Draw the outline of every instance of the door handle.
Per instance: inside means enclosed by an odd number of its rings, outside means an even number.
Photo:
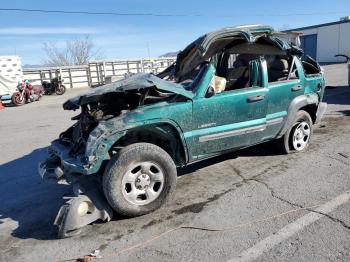
[[[297,86],[293,86],[291,90],[291,91],[296,92],[294,91],[299,91],[303,89],[303,86],[299,85],[295,85]]]
[[[261,101],[265,99],[265,96],[263,95],[258,95],[256,96],[251,96],[247,98],[247,102],[250,103]]]

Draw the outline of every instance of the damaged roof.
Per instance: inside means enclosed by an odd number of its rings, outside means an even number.
[[[178,54],[175,69],[175,74],[177,78],[179,78],[187,73],[204,61],[214,53],[226,47],[228,41],[242,41],[249,44],[257,41],[261,38],[264,38],[265,42],[271,45],[275,46],[281,50],[289,52],[298,55],[302,55],[303,51],[297,46],[290,43],[283,37],[280,36],[283,33],[275,32],[272,27],[263,25],[247,25],[245,26],[229,27],[208,33],[200,37],[189,45],[182,51]]]
[[[245,26],[229,27],[208,33],[200,37],[189,45],[182,51],[178,55],[175,65],[168,68],[164,71],[172,70],[176,80],[178,80],[216,53],[233,46],[238,46],[241,44],[255,44],[258,42],[268,46],[273,46],[279,50],[288,53],[301,56],[303,52],[298,46],[288,41],[283,35],[288,35],[288,33],[283,33],[275,32],[272,27],[261,25],[249,25]],[[150,73],[145,74],[137,74],[126,79],[121,80],[97,88],[87,94],[76,97],[69,100],[63,105],[64,109],[77,109],[81,105],[88,103],[92,98],[109,93],[122,92],[147,88],[154,87],[160,90],[181,95],[190,99],[194,97],[193,93],[185,88],[184,85],[169,81],[163,79]]]

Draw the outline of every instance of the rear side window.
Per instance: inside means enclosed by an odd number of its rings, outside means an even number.
[[[276,56],[268,56],[267,58],[266,56],[268,75],[268,82],[271,83],[285,81],[294,80],[299,78],[298,75],[295,59],[294,57]]]

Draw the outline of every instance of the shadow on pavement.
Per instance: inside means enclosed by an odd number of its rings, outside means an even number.
[[[350,116],[350,110],[339,110],[341,111],[336,111],[344,115],[345,116]]]
[[[350,87],[346,86],[339,86],[331,89],[327,88],[325,93],[323,101],[329,103],[327,104],[344,105],[349,105],[350,103]]]
[[[17,223],[17,228],[12,231],[11,235],[18,238],[23,239],[31,238],[44,240],[51,239],[56,239],[56,230],[53,224],[54,219],[60,207],[63,203],[62,197],[67,191],[67,186],[61,185],[49,184],[41,179],[37,172],[38,162],[46,157],[46,148],[43,148],[35,150],[29,154],[17,159],[4,164],[0,166],[0,190],[1,194],[0,219],[0,227],[4,219],[11,219]]]

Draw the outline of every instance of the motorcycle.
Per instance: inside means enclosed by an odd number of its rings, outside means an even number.
[[[42,85],[45,91],[45,94],[48,95],[55,93],[58,95],[62,95],[65,93],[66,89],[66,87],[62,84],[64,81],[60,76],[59,77],[53,78],[50,82],[44,81],[42,81]]]
[[[43,87],[39,86],[33,86],[28,80],[24,80],[26,81],[19,82],[16,90],[11,97],[12,103],[18,106],[24,105],[26,102],[28,103],[40,100],[44,93],[44,91]]]

